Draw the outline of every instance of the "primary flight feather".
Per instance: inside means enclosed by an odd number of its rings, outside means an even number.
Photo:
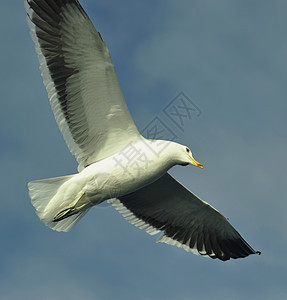
[[[68,231],[93,206],[106,201],[112,204],[129,222],[151,234],[162,233],[158,241],[178,246],[194,253],[224,260],[243,257],[257,253],[219,212],[207,203],[201,200],[185,188],[166,172],[175,165],[186,165],[191,164],[202,168],[203,166],[194,159],[188,147],[169,141],[149,140],[140,135],[132,119],[122,94],[110,53],[102,38],[77,0],[26,0],[25,5],[32,37],[38,56],[43,79],[57,123],[69,148],[79,163],[78,174],[29,182],[29,195],[40,219],[49,227],[58,231]],[[138,155],[139,159],[133,164],[128,159],[132,155]],[[159,144],[164,151],[158,152]]]

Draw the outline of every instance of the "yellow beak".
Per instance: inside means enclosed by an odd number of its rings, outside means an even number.
[[[200,168],[204,168],[204,166],[198,162],[191,156],[189,158],[191,162],[190,164],[194,165]]]

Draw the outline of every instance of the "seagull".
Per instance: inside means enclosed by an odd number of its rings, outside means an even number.
[[[161,233],[157,241],[173,245],[195,254],[223,261],[245,257],[252,254],[261,254],[249,245],[223,215],[210,205],[193,194],[170,175],[167,171],[175,165],[193,165],[203,169],[203,165],[195,160],[189,147],[170,141],[145,139],[139,132],[136,127],[123,97],[111,56],[103,39],[80,4],[77,0],[25,0],[27,19],[40,63],[41,74],[56,121],[68,147],[78,162],[78,173],[71,175],[34,181],[28,184],[30,198],[36,212],[45,225],[56,231],[69,231],[87,212],[90,208],[105,201],[109,203],[132,224],[152,235]]]

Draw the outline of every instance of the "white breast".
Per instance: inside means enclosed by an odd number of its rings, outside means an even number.
[[[82,171],[78,176],[79,180],[83,180],[80,178],[86,178],[86,182],[85,193],[90,197],[92,202],[96,204],[107,199],[114,198],[133,192],[153,182],[165,174],[172,165],[169,155],[170,151],[163,151],[159,153],[156,152],[155,143],[147,140],[142,140],[142,141],[134,144],[130,144],[122,151],[110,157],[89,166]]]

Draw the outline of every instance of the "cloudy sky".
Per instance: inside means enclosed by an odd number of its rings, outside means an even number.
[[[14,299],[181,299],[287,299],[287,269],[286,204],[287,94],[287,34],[287,1],[193,0],[169,0],[151,1],[129,0],[82,0],[81,3],[102,35],[111,52],[123,92],[132,115],[139,129],[143,129],[157,117],[177,136],[177,140],[191,148],[195,158],[206,166],[204,170],[193,167],[176,167],[170,172],[188,188],[222,212],[254,249],[262,251],[262,255],[226,262],[199,257],[168,245],[155,243],[155,238],[129,224],[111,207],[94,208],[68,233],[57,233],[44,226],[35,214],[27,193],[27,181],[76,173],[76,160],[69,152],[54,120],[40,74],[38,62],[26,23],[23,1],[2,1],[0,11],[1,63],[0,142],[1,190],[0,228],[1,235],[0,260],[0,299]],[[165,113],[166,109],[182,91],[201,112],[195,113],[179,128]]]

